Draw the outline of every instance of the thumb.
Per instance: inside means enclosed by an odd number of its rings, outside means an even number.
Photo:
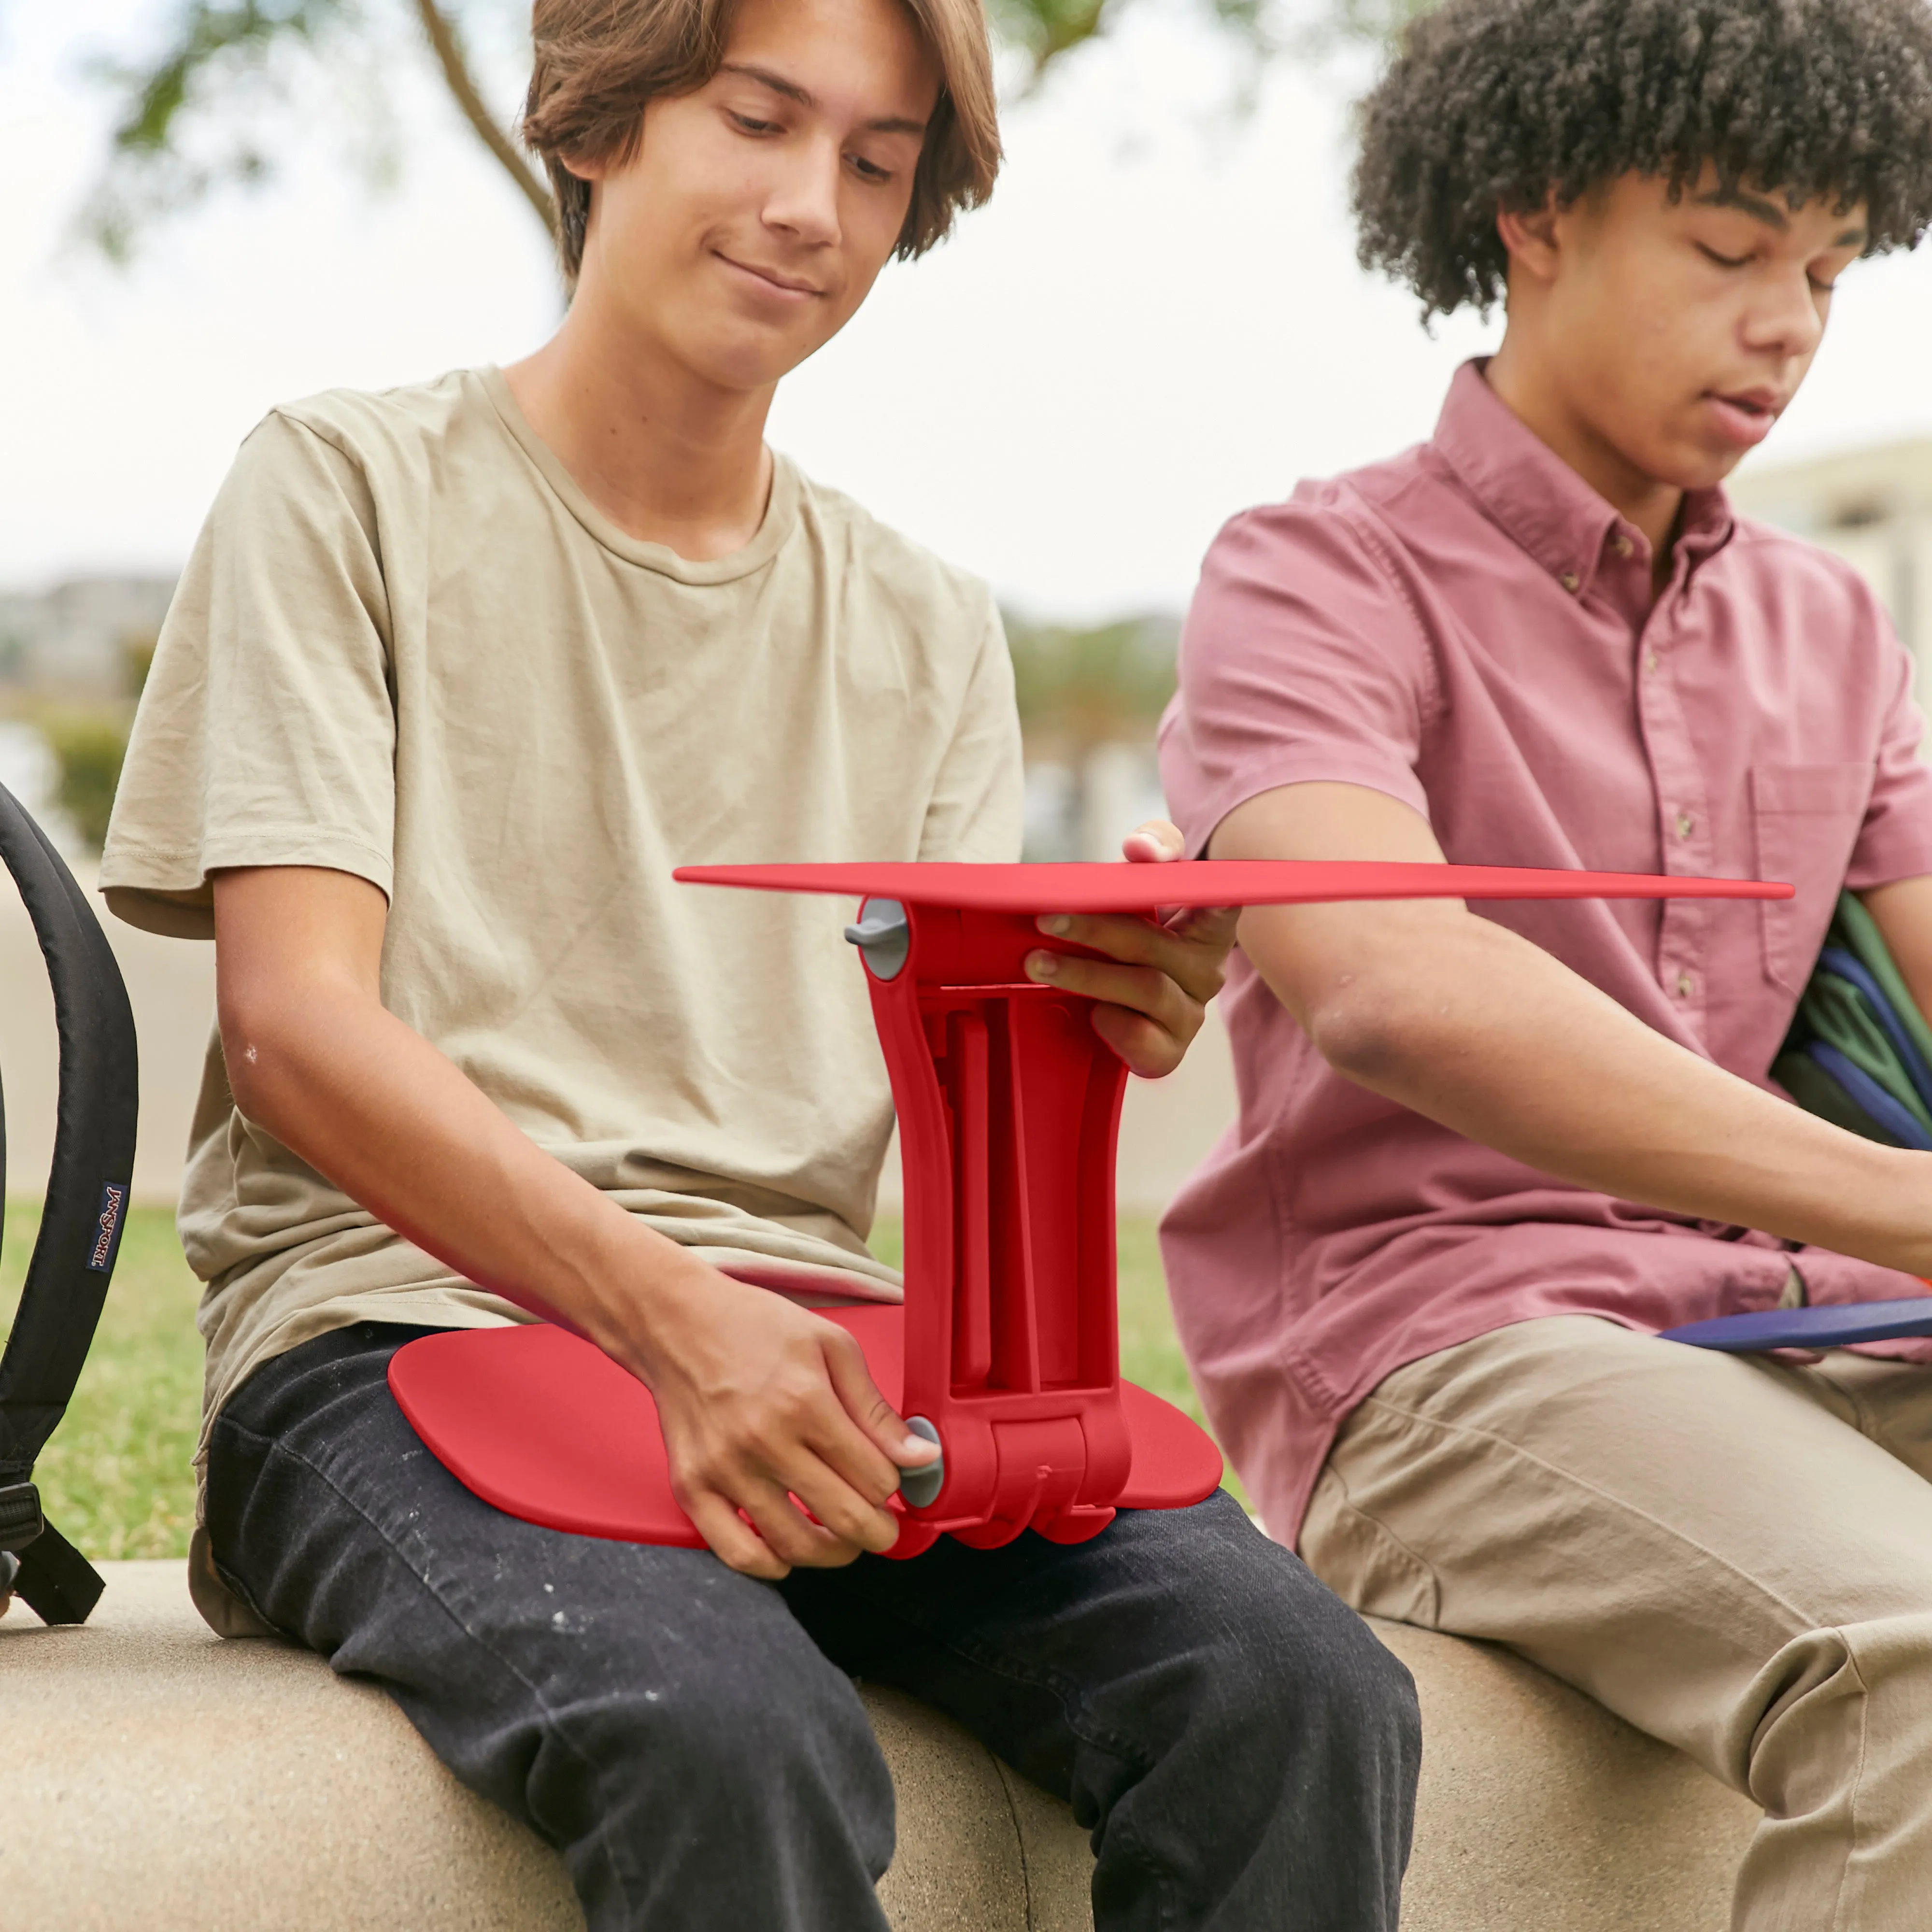
[[[923,1466],[940,1454],[938,1446],[914,1433],[877,1388],[858,1343],[844,1330],[833,1328],[836,1340],[829,1342],[825,1352],[828,1375],[836,1394],[850,1416],[897,1468]]]
[[[1171,862],[1184,856],[1186,844],[1178,829],[1168,820],[1156,820],[1144,822],[1122,842],[1123,856],[1131,862]]]

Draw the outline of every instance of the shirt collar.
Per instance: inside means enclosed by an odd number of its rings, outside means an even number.
[[[1510,411],[1490,386],[1483,374],[1486,358],[1474,358],[1458,369],[1444,400],[1432,445],[1494,522],[1574,596],[1586,595],[1605,564],[1634,562],[1648,574],[1648,540]],[[1686,496],[1677,549],[1688,568],[1692,569],[1729,540],[1736,520],[1724,490],[1715,488],[1690,491]]]

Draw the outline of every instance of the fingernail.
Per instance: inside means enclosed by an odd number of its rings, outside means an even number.
[[[930,1461],[938,1452],[938,1445],[927,1438],[908,1432],[904,1438],[902,1444],[901,1460],[902,1464],[915,1464]]]
[[[1026,970],[1030,977],[1036,979],[1050,979],[1057,976],[1059,968],[1058,956],[1050,952],[1042,951],[1029,954],[1025,963]]]
[[[1068,916],[1061,914],[1046,914],[1039,917],[1036,921],[1037,929],[1051,936],[1065,936],[1070,929],[1070,920]]]

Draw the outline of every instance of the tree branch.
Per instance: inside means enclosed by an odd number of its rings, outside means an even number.
[[[493,117],[471,75],[453,22],[435,0],[416,0],[421,23],[453,98],[474,131],[514,182],[554,241],[557,233],[556,207],[549,188]]]

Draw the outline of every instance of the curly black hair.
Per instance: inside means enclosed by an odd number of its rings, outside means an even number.
[[[1678,196],[1712,163],[1728,190],[1744,184],[1802,202],[1828,197],[1838,212],[1865,207],[1872,252],[1916,245],[1932,223],[1932,4],[1927,0],[1449,0],[1411,23],[1388,70],[1358,108],[1360,148],[1352,184],[1361,262],[1411,286],[1429,316],[1470,303],[1484,313],[1504,293],[1507,257],[1496,230],[1498,212],[1572,205],[1595,188],[1630,172],[1665,178]]]

